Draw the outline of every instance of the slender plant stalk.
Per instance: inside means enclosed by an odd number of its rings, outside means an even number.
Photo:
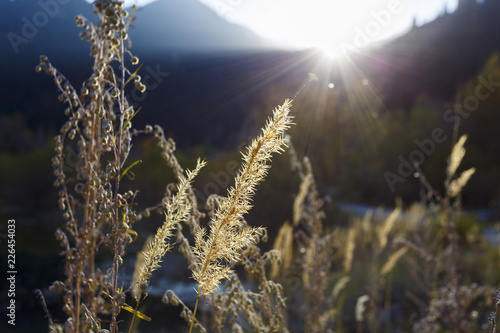
[[[193,251],[199,259],[199,264],[193,272],[193,277],[198,283],[197,299],[191,320],[190,331],[192,331],[200,297],[214,292],[221,280],[229,278],[232,272],[230,261],[237,261],[241,250],[259,238],[260,229],[250,227],[242,223],[242,217],[252,208],[250,203],[257,184],[263,180],[269,168],[267,161],[271,159],[272,153],[281,152],[286,142],[284,135],[285,130],[291,125],[291,119],[289,112],[290,103],[288,100],[273,112],[273,117],[269,119],[261,134],[247,149],[247,153],[243,155],[243,165],[235,179],[234,188],[229,188],[227,197],[223,198],[210,226],[210,235],[205,239],[206,232],[204,228],[198,228],[195,237],[195,246]]]

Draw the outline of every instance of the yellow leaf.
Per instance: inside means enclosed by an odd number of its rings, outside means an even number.
[[[119,52],[115,45],[112,45],[112,46],[114,49],[118,57],[119,61],[121,61],[121,57]]]
[[[126,232],[133,236],[134,236],[134,241],[137,240],[138,235],[137,232],[133,231],[135,230],[127,229]]]
[[[122,173],[119,178],[120,181],[124,175],[126,175],[129,170],[137,164],[142,162],[142,160],[138,160],[136,161],[126,168]]]
[[[125,310],[134,314],[139,318],[146,321],[151,321],[151,318],[144,314],[138,311],[133,309],[133,308],[126,304],[122,307]]]
[[[139,107],[137,111],[125,122],[122,128],[125,129],[128,124],[137,114],[141,109],[143,107]]]
[[[133,78],[134,78],[139,70],[142,66],[142,64],[139,65],[139,66],[131,75],[127,80],[125,83],[126,86],[132,79]]]

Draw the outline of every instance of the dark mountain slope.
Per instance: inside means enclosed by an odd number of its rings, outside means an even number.
[[[491,54],[500,50],[500,1],[488,0],[481,4],[477,4],[472,1],[464,1],[456,12],[439,17],[434,21],[419,27],[415,27],[407,34],[381,47],[368,55],[360,56],[358,61],[363,69],[378,80],[380,91],[390,106],[401,106],[408,107],[418,95],[449,99],[455,91],[458,85],[477,73]]]

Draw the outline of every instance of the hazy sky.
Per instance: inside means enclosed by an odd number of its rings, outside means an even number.
[[[458,0],[198,0],[211,8],[227,20],[247,27],[262,36],[292,47],[317,47],[335,53],[342,43],[354,44],[376,42],[402,33],[409,29],[415,20],[418,25],[430,21],[442,13],[445,9],[451,12],[456,9]],[[128,0],[127,2],[147,3],[156,0]]]
[[[262,36],[286,43],[298,47],[314,47],[327,48],[334,47],[343,42],[353,44],[356,33],[363,32],[372,41],[381,40],[402,33],[412,25],[415,17],[418,25],[433,19],[445,10],[452,11],[456,8],[458,0],[295,0],[199,0],[215,10],[230,21],[245,25]]]

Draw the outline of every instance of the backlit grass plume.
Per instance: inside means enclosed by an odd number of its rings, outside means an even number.
[[[452,152],[448,161],[447,174],[447,178],[446,182],[447,186],[447,193],[451,199],[452,198],[456,197],[462,190],[475,172],[475,168],[471,168],[463,172],[457,179],[452,179],[456,177],[456,172],[462,161],[465,155],[466,151],[464,145],[467,139],[467,135],[462,135],[457,143],[453,146]]]
[[[236,259],[240,250],[253,241],[259,229],[245,226],[241,222],[243,217],[251,208],[250,202],[255,191],[256,185],[263,180],[270,166],[266,163],[271,159],[273,153],[281,152],[285,143],[284,132],[292,122],[289,113],[290,102],[286,100],[283,105],[275,110],[271,119],[269,119],[261,135],[251,143],[243,157],[243,164],[236,177],[234,187],[229,189],[227,197],[223,198],[218,210],[212,220],[209,228],[210,232],[207,238],[206,228],[199,228],[195,236],[195,245],[194,251],[201,263],[193,273],[193,277],[198,283],[198,292],[200,296],[211,294],[222,280],[230,277],[231,271],[230,263]]]
[[[193,278],[198,282],[198,295],[195,312],[198,304],[199,296],[212,294],[219,284],[221,280],[228,279],[232,273],[231,264],[239,258],[239,253],[243,248],[259,239],[261,229],[250,227],[242,223],[243,216],[250,210],[252,197],[255,192],[256,185],[264,179],[270,166],[266,163],[271,159],[273,153],[281,152],[286,142],[284,134],[291,124],[291,119],[289,115],[291,103],[287,100],[283,105],[273,111],[273,117],[269,119],[260,136],[251,143],[243,155],[243,164],[236,177],[234,187],[229,189],[227,197],[221,199],[219,207],[211,221],[208,234],[206,228],[200,228],[196,231],[194,252],[199,259],[199,263],[193,271]]]
[[[160,264],[165,254],[171,249],[171,245],[168,240],[173,234],[175,227],[181,222],[185,221],[188,217],[190,212],[191,206],[188,196],[192,181],[199,172],[202,167],[206,165],[206,162],[198,160],[196,168],[192,171],[187,171],[185,176],[179,174],[179,184],[177,188],[178,192],[173,196],[169,202],[165,202],[165,221],[158,229],[154,237],[147,245],[142,254],[141,267],[138,271],[137,277],[134,277],[134,280],[132,293],[136,300],[137,304],[130,328],[133,325],[139,304],[143,295],[147,296],[148,283],[154,270],[160,267]]]
[[[186,177],[181,177],[178,187],[178,193],[172,198],[171,202],[166,203],[165,214],[165,221],[161,227],[157,231],[152,241],[144,252],[144,263],[140,271],[137,283],[140,285],[146,283],[150,279],[152,272],[158,268],[163,257],[171,248],[168,238],[173,235],[173,231],[177,224],[185,220],[189,214],[191,206],[187,197],[189,188],[194,178],[199,172],[206,162],[198,160],[196,168],[192,171],[187,171]]]

